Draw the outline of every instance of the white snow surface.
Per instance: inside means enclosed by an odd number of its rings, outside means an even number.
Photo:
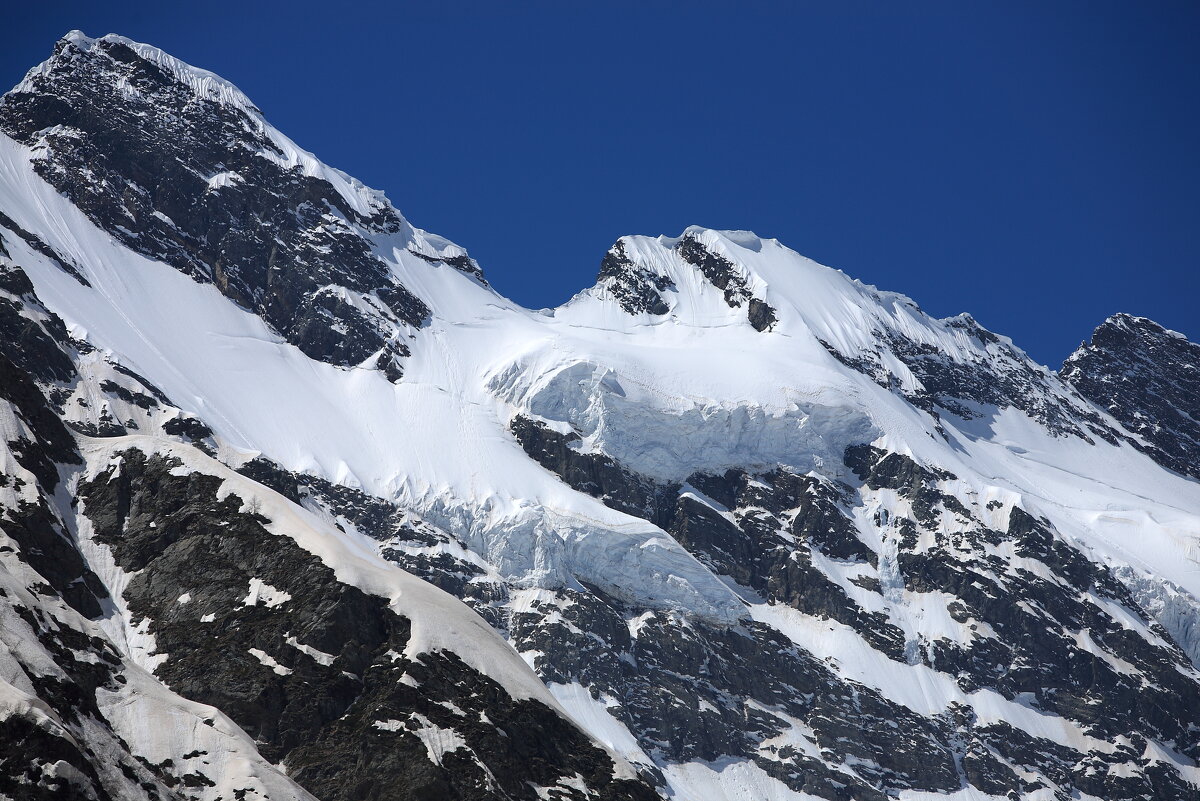
[[[970,422],[943,413],[944,440],[929,416],[832,357],[822,340],[850,357],[878,349],[874,331],[888,331],[962,359],[987,358],[978,341],[947,322],[930,318],[905,296],[877,290],[749,232],[689,228],[685,233],[734,263],[750,293],[776,309],[776,325],[761,333],[674,249],[678,237],[625,237],[625,252],[640,266],[671,279],[667,315],[631,315],[620,309],[603,281],[555,310],[528,311],[459,270],[412,255],[461,255],[457,245],[417,229],[372,238],[376,252],[402,282],[433,310],[396,385],[376,370],[339,368],[313,361],[214,289],[118,245],[34,173],[28,150],[0,134],[0,208],[78,267],[91,285],[86,287],[18,239],[5,239],[42,299],[74,333],[158,385],[176,405],[212,426],[221,460],[232,466],[261,453],[282,465],[390,499],[456,536],[510,580],[534,589],[585,581],[631,601],[725,624],[747,616],[772,624],[807,650],[832,660],[838,671],[925,715],[966,700],[985,718],[1006,719],[1040,736],[1074,747],[1104,749],[1074,726],[983,690],[967,699],[951,679],[926,668],[887,661],[847,628],[742,599],[661,530],[575,491],[526,456],[507,427],[516,414],[531,416],[638,471],[660,479],[681,480],[694,471],[785,466],[839,478],[845,446],[869,441],[955,473],[955,492],[1040,514],[1097,560],[1109,564],[1196,657],[1200,580],[1200,484],[1163,470],[1132,447],[1054,435],[1019,410],[990,408]],[[290,537],[333,567],[341,579],[386,598],[413,622],[414,649],[451,649],[514,694],[563,706],[602,743],[633,762],[648,761],[626,729],[578,684],[547,689],[483,621],[454,600],[381,559],[372,544],[288,503],[200,452],[143,436],[88,442],[89,470],[102,469],[122,447],[172,453],[191,468],[221,475],[229,492],[260,498],[275,533]],[[244,107],[285,154],[284,160],[332,183],[354,209],[368,215],[387,199],[290,143],[230,84],[143,45],[128,44],[206,96]],[[673,766],[666,772],[677,798],[801,798],[748,762]],[[972,637],[941,613],[941,601],[892,589],[887,612],[911,638]],[[886,364],[906,389],[919,388],[912,373],[895,358]],[[1052,387],[1071,403],[1084,403],[1046,372]],[[209,180],[214,189],[238,179],[224,173]],[[73,34],[83,50],[97,41]]]
[[[608,749],[618,754],[630,764],[653,769],[655,763],[643,750],[627,727],[608,710],[609,706],[618,703],[615,699],[594,699],[587,688],[576,682],[568,684],[553,683],[548,685],[550,691],[575,722]]]
[[[99,757],[94,764],[107,788],[119,788],[129,781],[118,768],[119,754],[126,750],[158,765],[170,758],[180,773],[198,772],[212,778],[214,785],[196,789],[196,801],[230,798],[237,788],[278,801],[316,801],[259,754],[254,741],[218,709],[180,697],[132,660],[123,638],[112,639],[127,658],[122,674],[126,678],[113,689],[98,688],[96,703],[111,732],[82,716],[86,745]],[[67,678],[54,655],[39,642],[26,620],[14,613],[14,604],[37,609],[58,628],[70,628],[96,639],[112,638],[112,627],[86,619],[58,598],[34,594],[28,587],[43,580],[21,559],[16,542],[0,530],[0,587],[9,602],[0,606],[0,726],[13,714],[33,720],[37,725],[70,741],[75,739],[54,710],[39,697],[26,671],[45,677]],[[127,797],[135,797],[135,788],[129,788]]]
[[[385,561],[369,543],[343,535],[328,522],[194,448],[154,437],[130,435],[99,439],[82,438],[81,450],[87,464],[85,476],[90,481],[112,466],[119,466],[122,452],[133,447],[149,455],[159,454],[180,460],[183,472],[202,472],[222,479],[219,497],[235,493],[246,505],[269,520],[265,527],[274,534],[287,537],[333,569],[338,580],[369,593],[389,599],[391,608],[411,622],[411,635],[405,651],[412,656],[446,649],[458,655],[472,668],[498,682],[514,699],[533,698],[561,711],[561,707],[514,650],[480,618],[457,599]],[[287,595],[260,582],[251,581],[250,595],[261,602]],[[313,649],[304,651],[317,660],[329,656]],[[274,668],[264,657],[256,654],[260,661]],[[86,520],[81,510],[78,520]]]
[[[771,241],[744,233],[689,229],[705,245],[741,265],[780,318],[773,331],[758,332],[671,249],[675,238],[626,237],[627,248],[673,277],[676,286],[673,312],[660,318],[629,316],[595,287],[550,313],[526,310],[455,269],[414,257],[403,234],[376,238],[376,249],[403,283],[434,310],[397,386],[375,370],[339,368],[313,361],[214,289],[121,247],[32,172],[28,150],[0,135],[0,206],[79,267],[92,286],[86,287],[19,241],[12,242],[43,300],[80,336],[115,355],[213,428],[229,461],[260,452],[290,469],[314,474],[392,499],[456,535],[510,578],[535,586],[561,586],[578,578],[642,603],[728,623],[745,613],[741,600],[661,531],[569,488],[527,457],[506,427],[515,413],[537,416],[642,472],[676,480],[695,470],[784,465],[839,475],[844,446],[870,439],[949,469],[981,495],[1000,488],[1106,557],[1161,577],[1199,598],[1200,485],[1165,472],[1131,447],[1054,436],[1016,409],[995,410],[981,422],[943,416],[951,444],[930,434],[930,418],[833,358],[817,339],[846,348],[867,348],[870,329],[883,325],[953,353],[979,347],[969,336],[923,314],[903,296],[877,291]]]

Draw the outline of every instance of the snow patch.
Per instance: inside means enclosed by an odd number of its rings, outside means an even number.
[[[242,601],[242,606],[256,606],[261,604],[269,608],[273,608],[291,600],[292,596],[288,593],[272,586],[255,577],[249,580],[249,593]]]
[[[301,643],[293,636],[289,634],[286,638],[285,642],[292,647],[308,656],[318,663],[324,666],[329,666],[336,660],[336,656],[321,651],[308,645]]]
[[[289,675],[294,671],[284,666],[279,664],[275,659],[265,652],[257,648],[251,648],[247,651],[257,659],[260,663],[269,668],[278,675]]]

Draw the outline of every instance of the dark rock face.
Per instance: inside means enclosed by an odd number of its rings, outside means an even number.
[[[168,788],[179,782],[169,771],[141,760],[114,734],[96,702],[96,692],[117,693],[128,682],[127,667],[109,643],[87,631],[84,623],[54,597],[53,591],[34,582],[21,587],[15,573],[6,573],[0,585],[0,615],[7,638],[21,638],[24,647],[7,651],[6,682],[27,683],[38,707],[11,710],[0,726],[0,793],[10,798],[36,801],[74,798],[103,800],[133,798],[167,801],[182,799]],[[11,552],[0,546],[0,556],[6,570],[14,566]]]
[[[134,797],[166,801],[178,797],[168,789],[173,777],[137,759],[111,728],[97,704],[97,692],[118,693],[127,682],[127,667],[114,647],[89,627],[85,618],[99,616],[109,592],[80,554],[73,534],[56,509],[55,493],[61,489],[60,470],[68,471],[82,462],[72,437],[39,389],[34,377],[8,358],[9,353],[24,363],[32,354],[7,349],[0,357],[0,415],[19,424],[23,434],[0,443],[0,458],[13,465],[0,476],[0,658],[4,663],[3,687],[7,704],[24,692],[29,702],[6,707],[0,734],[0,796],[24,799],[90,798],[100,801]],[[5,292],[20,283],[19,273],[10,270],[4,275]],[[28,342],[45,342],[29,329],[22,332]],[[41,365],[48,372],[62,367],[48,362]]]
[[[661,293],[675,288],[670,278],[655,273],[637,265],[627,256],[624,242],[619,240],[608,251],[602,261],[597,280],[606,281],[610,291],[624,310],[630,314],[647,313],[654,315],[665,314],[670,310]]]
[[[1194,679],[1186,677],[1187,656],[1165,636],[1156,644],[1130,630],[1110,611],[1113,606],[1133,610],[1151,632],[1162,631],[1107,569],[1092,561],[1054,532],[1050,525],[1013,506],[1004,532],[980,526],[955,535],[943,534],[939,524],[945,514],[974,522],[973,513],[938,490],[936,481],[947,478],[916,464],[909,457],[872,448],[851,448],[846,459],[869,487],[894,489],[908,496],[915,519],[888,521],[899,532],[895,564],[907,590],[919,593],[942,592],[954,596],[950,611],[957,621],[983,623],[996,635],[972,639],[967,647],[945,640],[918,643],[921,659],[934,669],[951,674],[965,692],[989,687],[1009,698],[1024,697],[1046,712],[1081,723],[1091,735],[1103,738],[1134,736],[1170,743],[1184,754],[1198,753],[1185,730],[1200,708],[1191,709],[1192,699],[1198,699]],[[1166,716],[1167,696],[1188,698]],[[1083,647],[1075,633],[1085,633],[1097,648]],[[933,544],[919,544],[917,536],[933,531]],[[1013,549],[1008,560],[997,556],[997,546]],[[1040,563],[1042,574],[1019,560]],[[1136,666],[1132,671],[1117,668],[1121,664]]]
[[[756,298],[750,298],[748,306],[748,320],[755,329],[761,332],[770,329],[772,325],[776,322],[776,317],[775,310],[766,302]]]
[[[1200,346],[1146,318],[1118,314],[1108,319],[1094,331],[1091,339],[1067,359],[1060,372],[1062,379],[1076,388],[1079,393],[1106,411],[1146,442],[1146,452],[1164,467],[1200,480]]]
[[[518,415],[511,424],[511,430],[530,457],[565,481],[571,487],[603,500],[607,505],[629,514],[649,520],[664,528],[668,528],[674,516],[674,508],[680,485],[664,485],[626,470],[612,459],[602,454],[583,454],[571,447],[581,439],[576,435],[561,435],[538,420]]]
[[[492,626],[503,633],[507,630],[507,618],[502,607],[510,598],[507,586],[498,582],[476,580],[485,573],[479,566],[463,558],[444,551],[433,554],[425,553],[428,548],[445,548],[459,555],[468,551],[467,545],[457,538],[423,521],[380,498],[309,475],[289,471],[260,456],[242,465],[239,472],[285,496],[300,506],[328,516],[343,531],[359,533],[379,542],[382,556],[437,587],[465,601]]]
[[[766,331],[776,320],[775,311],[763,301],[752,297],[745,279],[730,260],[707,249],[699,240],[689,234],[684,236],[676,246],[676,250],[683,259],[697,268],[708,281],[723,292],[726,304],[733,308],[739,308],[748,303],[748,319],[757,331]]]
[[[667,314],[671,310],[662,293],[675,290],[675,285],[670,278],[638,264],[628,256],[624,240],[618,240],[609,250],[602,261],[596,281],[603,282],[623,310],[631,314],[647,313],[653,315]],[[732,309],[747,307],[747,319],[757,331],[767,331],[777,320],[775,309],[761,299],[753,297],[744,277],[735,264],[724,257],[709,250],[691,234],[686,234],[674,248],[682,259],[696,268],[706,280],[722,291],[725,302]]]
[[[96,622],[121,604],[153,640],[155,690],[213,705],[249,734],[256,752],[321,799],[652,799],[671,764],[742,759],[794,790],[832,801],[884,801],[908,790],[949,795],[974,790],[1000,797],[1198,798],[1185,767],[1199,759],[1200,686],[1193,662],[1108,566],[1014,500],[982,502],[945,468],[864,443],[806,475],[784,468],[695,473],[682,482],[655,481],[528,416],[510,425],[525,453],[574,489],[659,527],[744,599],[747,616],[727,626],[641,607],[578,579],[550,589],[506,582],[484,554],[392,502],[257,458],[240,466],[249,506],[213,472],[185,469],[182,460],[132,448],[84,473],[79,434],[101,438],[144,432],[217,453],[214,432],[138,374],[70,337],[11,256],[30,248],[82,282],[80,268],[0,212],[0,457],[9,465],[0,482],[0,679],[34,700],[0,725],[0,795],[13,798],[190,799],[219,780],[196,750],[154,765],[136,754],[105,715],[104,702],[144,675]],[[205,282],[257,314],[312,357],[342,366],[369,362],[397,381],[413,335],[430,312],[374,254],[375,237],[403,235],[407,224],[379,197],[348,198],[332,181],[286,163],[284,144],[241,97],[193,83],[123,40],[68,38],[45,67],[0,103],[0,129],[36,149],[38,172],[119,242]],[[1017,407],[1055,434],[1119,441],[1131,431],[1160,464],[1196,478],[1200,451],[1200,348],[1140,317],[1114,317],[1054,376],[964,315],[943,324],[975,345],[967,358],[881,330],[873,352],[832,355],[931,414],[973,418],[995,407]],[[412,653],[414,623],[385,599],[340,581],[332,568],[279,531],[252,501],[262,486],[322,516],[414,575],[462,599],[518,649],[546,682],[577,683],[630,731],[645,756],[639,780],[619,779],[609,755],[548,705],[516,698],[452,652]],[[760,332],[775,326],[777,311],[753,293],[741,267],[688,233],[674,251]],[[635,262],[622,239],[604,257],[599,278],[628,314],[669,314],[671,280]],[[124,573],[120,589],[105,586],[77,543],[86,533]],[[412,255],[485,279],[469,256],[428,254],[409,244]],[[919,389],[902,391],[893,355],[918,379]],[[914,629],[912,620],[927,613],[948,619]],[[921,687],[916,702],[904,692],[908,678]]]
[[[77,265],[69,262],[34,234],[25,230],[18,225],[6,214],[0,211],[0,226],[23,240],[31,247],[85,286],[91,286],[80,272]],[[8,250],[4,247],[0,238],[0,255],[9,256]]]
[[[195,418],[180,416],[167,421],[163,425],[164,433],[186,439],[212,456],[212,449],[206,445],[205,441],[213,436],[212,430],[202,422]]]
[[[512,699],[501,686],[445,651],[405,656],[410,622],[390,610],[386,601],[338,581],[331,569],[287,539],[267,532],[268,522],[233,495],[216,498],[222,479],[200,473],[179,473],[179,461],[129,449],[114,467],[76,488],[95,541],[109,548],[117,565],[134,576],[120,598],[166,656],[155,675],[176,693],[220,708],[254,738],[259,752],[272,761],[286,761],[291,777],[324,799],[537,798],[539,790],[565,798],[648,799],[658,797],[649,784],[615,777],[611,758],[558,713],[535,701]],[[105,718],[98,695],[117,693],[128,683],[126,660],[107,639],[88,629],[86,619],[110,614],[112,598],[78,549],[73,524],[64,523],[61,478],[83,462],[62,413],[82,391],[147,415],[171,412],[161,430],[209,452],[212,432],[202,421],[179,413],[154,385],[119,364],[104,362],[99,376],[84,373],[76,362],[87,346],[70,340],[61,322],[42,306],[27,278],[6,254],[0,257],[0,325],[13,347],[0,357],[0,419],[14,421],[3,444],[16,467],[0,477],[0,622],[21,648],[0,647],[8,681],[24,680],[41,706],[57,716],[55,725],[18,712],[0,725],[0,792],[15,798],[184,799],[220,780],[198,750],[155,765],[135,755]],[[242,472],[275,487],[298,503],[335,511],[345,523],[383,540],[434,536],[389,504],[348,488],[288,473],[261,459],[247,464]],[[414,566],[441,570],[442,583],[469,596],[469,588],[445,581],[464,566],[443,560],[414,561]],[[255,581],[269,589],[266,599],[254,597]]]
[[[646,753],[669,762],[737,756],[748,759],[789,786],[827,799],[886,799],[886,788],[922,787],[946,790],[959,786],[952,752],[941,745],[941,723],[921,718],[884,699],[871,689],[840,680],[827,666],[767,626],[750,622],[735,630],[689,625],[662,612],[643,612],[632,636],[625,620],[638,613],[593,591],[587,594],[564,591],[557,600],[512,617],[513,640],[521,650],[535,652],[535,666],[547,681],[580,681],[634,732]],[[792,730],[797,720],[812,730],[807,740],[822,756],[815,759],[797,744],[763,745]]]
[[[489,286],[482,269],[474,259],[464,254],[451,256],[432,256],[421,252],[411,246],[408,250],[411,254],[427,262],[446,264],[474,278],[485,286]]]
[[[260,456],[243,464],[238,472],[276,491],[305,508],[322,510],[339,520],[338,525],[349,524],[360,532],[376,540],[386,540],[394,536],[405,527],[407,516],[391,503],[357,490],[336,484],[314,476],[287,471],[264,457]]]
[[[406,656],[410,622],[388,609],[388,601],[339,582],[331,569],[288,539],[266,531],[267,518],[242,510],[243,500],[233,494],[217,500],[221,479],[201,473],[177,474],[177,461],[132,450],[122,454],[120,466],[81,486],[80,493],[97,540],[109,546],[121,568],[136,574],[123,595],[136,619],[146,618],[160,652],[168,655],[155,674],[182,695],[220,708],[255,738],[264,757],[287,764],[291,777],[324,799],[537,798],[535,787],[552,787],[578,774],[591,790],[588,798],[619,799],[654,798],[648,785],[615,778],[610,758],[563,718],[538,702],[512,700],[501,687],[447,652]],[[423,737],[434,731],[454,746],[434,755]],[[255,584],[267,587],[261,600],[254,595]]]
[[[66,383],[75,379],[76,373],[73,363],[61,346],[68,340],[67,332],[61,320],[41,304],[27,275],[4,253],[0,253],[0,339],[6,344],[5,353],[24,374],[43,383]]]
[[[51,801],[68,797],[92,798],[108,801],[111,797],[85,752],[68,737],[57,736],[47,731],[28,718],[13,716],[4,721],[4,726],[0,734],[0,745],[5,755],[5,767],[13,766],[0,773],[0,793],[10,798],[22,798],[31,801]],[[56,765],[69,765],[75,772],[74,780],[67,779]]]
[[[510,636],[547,681],[581,682],[633,731],[646,752],[671,762],[729,754],[750,759],[791,787],[825,798],[884,798],[905,787],[946,793],[964,786],[1016,798],[1049,786],[1066,795],[1075,790],[1106,798],[1186,797],[1195,792],[1176,771],[1158,763],[1139,764],[1144,742],[1157,741],[1193,760],[1196,746],[1188,732],[1198,694],[1184,654],[1105,568],[1091,561],[1042,522],[1014,506],[1002,531],[981,523],[981,512],[944,489],[956,476],[906,456],[864,445],[848,448],[844,461],[861,485],[851,486],[780,470],[759,474],[692,475],[684,485],[661,485],[629,471],[604,454],[583,453],[571,447],[572,440],[531,419],[517,417],[511,427],[527,453],[572,486],[662,527],[708,566],[769,603],[788,605],[808,618],[842,624],[903,671],[914,665],[943,674],[967,695],[985,689],[1080,726],[1094,738],[1135,744],[1110,751],[1078,751],[1005,724],[982,722],[970,706],[952,703],[942,715],[919,716],[816,664],[766,625],[746,624],[738,635],[624,607],[594,589],[558,592],[557,600],[511,616]],[[904,593],[952,595],[948,610],[966,638],[909,639],[886,612]],[[820,768],[798,753],[765,747],[790,728],[792,718],[804,722],[825,758]],[[864,543],[851,516],[855,509],[875,508],[885,494],[903,504],[891,515],[883,507],[873,514],[883,547]],[[1131,610],[1157,639],[1151,642],[1113,617],[1112,607]],[[883,720],[901,720],[903,735],[892,739]],[[821,699],[819,708],[797,704],[797,697]],[[1174,706],[1167,697],[1188,699]]]
[[[104,587],[79,554],[71,535],[49,506],[46,498],[53,495],[59,484],[59,465],[75,465],[81,463],[73,438],[46,401],[31,377],[0,353],[0,402],[6,403],[26,428],[26,435],[8,440],[4,445],[15,460],[36,482],[36,500],[24,499],[0,509],[0,523],[5,533],[15,541],[26,563],[43,576],[55,593],[83,615],[90,617],[100,613],[98,600],[108,597]],[[0,486],[21,490],[27,480],[18,475],[2,474],[0,478]]]
[[[369,235],[399,233],[408,226],[384,200],[371,197],[356,207],[331,184],[286,161],[287,154],[269,133],[255,108],[195,87],[118,38],[89,41],[62,39],[45,68],[31,77],[26,87],[0,99],[0,130],[20,142],[37,147],[36,171],[104,230],[136,252],[168,263],[196,280],[214,283],[223,294],[255,313],[311,357],[337,365],[358,365],[377,353],[376,365],[398,379],[412,334],[430,315],[427,306],[396,280],[372,250]],[[475,266],[468,258],[458,269]],[[63,269],[73,269],[55,255]]]
[[[1059,436],[1097,437],[1113,444],[1123,436],[1059,381],[1055,375],[1034,364],[1020,351],[981,326],[967,314],[947,321],[948,327],[960,330],[986,350],[986,356],[964,358],[944,352],[934,345],[914,341],[898,334],[879,330],[872,332],[880,344],[880,352],[887,349],[908,368],[921,385],[917,390],[901,390],[901,380],[887,368],[879,353],[847,356],[825,341],[820,342],[839,361],[905,398],[914,405],[936,416],[938,407],[968,420],[979,417],[979,413],[968,405],[1018,408]]]

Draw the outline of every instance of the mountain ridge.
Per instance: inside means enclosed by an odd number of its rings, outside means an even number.
[[[1153,414],[1187,434],[1189,372],[1174,380],[1196,346],[1128,317],[1142,337],[1118,349],[1105,329],[1057,375],[965,314],[936,321],[905,296],[868,286],[753,234],[689,227],[678,237],[622,237],[602,260],[596,284],[556,309],[529,311],[498,294],[464,250],[418,228],[369,191],[358,209],[337,185],[359,186],[314,159],[271,158],[250,120],[258,109],[214,78],[129,40],[71,35],[0,104],[0,330],[17,363],[5,368],[4,556],[15,578],[0,608],[25,628],[4,644],[7,742],[22,759],[0,773],[0,791],[124,798],[652,798],[775,797],[783,799],[1190,797],[1200,786],[1192,724],[1200,713],[1200,584],[1189,567],[1200,556],[1200,485],[1170,465],[1191,453],[1166,450],[1134,422]],[[168,710],[178,735],[156,741],[105,700],[109,693]],[[1176,418],[1102,377],[1125,364],[1141,365]],[[188,124],[153,122],[157,113],[199,108]],[[210,91],[238,106],[244,119],[207,106]]]

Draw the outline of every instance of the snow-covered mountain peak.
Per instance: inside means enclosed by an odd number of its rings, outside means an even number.
[[[843,334],[861,329],[869,338],[874,328],[901,329],[905,335],[932,342],[947,322],[952,328],[982,330],[968,314],[940,322],[926,316],[912,299],[899,293],[881,290],[814,261],[781,244],[777,239],[765,239],[750,231],[720,230],[691,225],[678,236],[624,236],[611,247],[602,261],[596,285],[584,296],[614,303],[632,317],[647,322],[671,321],[696,326],[749,325],[761,333],[777,331],[794,335],[802,328],[821,338],[849,345]],[[863,327],[868,320],[877,323]]]
[[[195,67],[182,61],[154,46],[138,42],[114,33],[94,38],[77,29],[69,32],[58,41],[51,57],[32,69],[14,91],[37,91],[31,80],[32,76],[50,73],[60,68],[62,62],[72,60],[79,54],[90,54],[98,50],[111,57],[130,63],[121,49],[132,51],[140,58],[157,66],[175,79],[188,85],[199,95],[218,102],[234,104],[257,115],[261,113],[257,106],[232,83],[210,71]]]
[[[418,331],[429,319],[430,306],[408,288],[409,273],[442,263],[482,281],[482,272],[465,251],[447,240],[413,228],[379,192],[318,160],[268,123],[255,105],[229,82],[148,46],[114,35],[93,39],[74,31],[56,45],[53,55],[0,100],[0,132],[15,143],[13,162],[22,162],[86,215],[100,229],[131,250],[217,288],[237,304],[258,314],[283,338],[316,359],[340,366],[378,368],[392,381],[399,378]],[[46,214],[31,208],[30,219]]]
[[[390,217],[396,214],[381,191],[369,188],[350,176],[323,163],[313,154],[301,148],[267,122],[257,105],[231,82],[207,70],[192,66],[158,48],[112,33],[94,39],[78,30],[73,30],[58,41],[50,58],[33,68],[8,94],[6,98],[44,94],[59,95],[65,84],[87,77],[90,81],[106,83],[121,93],[136,114],[139,101],[151,99],[161,103],[165,89],[173,85],[186,88],[191,97],[182,99],[186,102],[205,101],[242,112],[245,121],[273,146],[264,150],[262,154],[277,160],[287,168],[299,168],[306,175],[329,182],[356,213],[366,217],[384,214]],[[237,181],[236,173],[224,172],[207,176],[214,189],[224,181]]]
[[[91,798],[425,799],[846,799],[1187,798],[1200,784],[1194,721],[1200,720],[1200,586],[1196,566],[1200,484],[1180,474],[1200,461],[1200,348],[1146,320],[1118,315],[1056,375],[966,314],[934,320],[906,296],[873,288],[751,232],[690,227],[675,237],[623,236],[605,256],[596,285],[555,310],[529,311],[493,292],[461,247],[409,226],[384,198],[297,149],[228,83],[136,42],[71,34],[0,106],[0,632],[0,795],[60,799],[69,783]]]
[[[1111,315],[1093,332],[1090,345],[1101,346],[1113,336],[1119,336],[1118,331],[1128,335],[1135,335],[1140,333],[1154,337],[1168,337],[1181,340],[1188,339],[1184,334],[1164,327],[1152,319],[1122,312]]]
[[[1053,437],[1069,436],[1114,444],[1125,437],[1111,418],[1101,413],[1058,375],[1032,360],[1009,338],[989,331],[967,312],[938,320],[905,295],[876,288],[805,257],[775,241],[742,231],[721,231],[694,226],[675,236],[626,236],[617,241],[604,258],[596,285],[556,312],[571,325],[616,329],[624,336],[645,336],[646,345],[680,342],[702,354],[705,366],[654,390],[661,397],[667,387],[682,389],[672,402],[683,409],[694,403],[718,420],[728,406],[755,413],[741,398],[779,399],[766,413],[779,415],[788,402],[772,390],[778,386],[808,394],[826,390],[843,398],[860,396],[845,383],[847,367],[931,415],[935,430],[947,414],[970,427],[1005,409],[1017,409]],[[628,377],[610,362],[585,361],[546,381],[530,408],[542,408],[551,421],[565,418],[589,446],[594,435],[602,438],[605,452],[616,453],[653,474],[678,475],[646,460],[648,450],[644,441],[624,453],[616,431],[649,429],[641,419],[638,426],[603,426],[604,415],[634,404]],[[751,350],[774,369],[768,382],[746,376],[738,364]],[[759,330],[748,317],[749,297],[771,311],[773,320]],[[696,373],[737,378],[727,384],[713,379],[697,388]],[[864,397],[860,407],[879,412],[879,398]],[[665,360],[654,369],[674,377],[675,367]],[[810,442],[806,447],[783,446],[792,453],[816,453]],[[566,396],[556,390],[567,385],[579,391]],[[758,443],[777,442],[777,438],[762,436]],[[702,448],[705,455],[720,452],[720,448]],[[803,370],[778,369],[785,362]],[[741,457],[752,463],[753,456],[744,450]],[[619,314],[597,313],[598,306]],[[675,432],[677,446],[687,442]],[[1140,327],[1159,328],[1145,320]]]
[[[722,325],[740,319],[760,331],[768,330],[775,321],[774,312],[763,299],[767,283],[745,260],[738,258],[738,251],[760,252],[764,242],[752,233],[743,231],[721,231],[691,226],[678,237],[625,236],[616,242],[602,260],[596,286],[587,295],[606,301],[613,300],[628,314],[655,317],[669,315],[684,323],[698,325]]]

